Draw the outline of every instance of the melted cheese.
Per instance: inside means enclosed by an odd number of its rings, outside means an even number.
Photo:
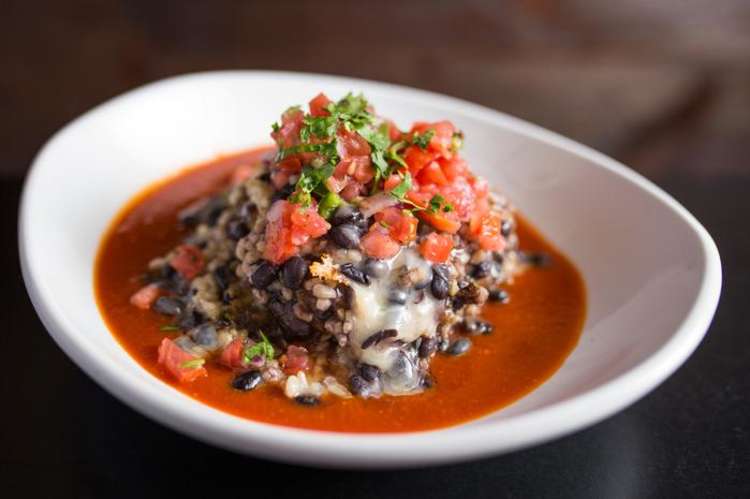
[[[424,296],[419,303],[414,303],[418,291],[408,290],[408,299],[405,305],[389,303],[388,298],[390,291],[399,286],[397,279],[398,274],[397,270],[404,266],[409,269],[422,267],[427,275],[431,275],[430,264],[426,261],[413,249],[407,248],[401,250],[396,256],[387,261],[388,271],[383,278],[372,279],[369,286],[353,283],[354,297],[352,308],[354,319],[353,329],[349,337],[353,353],[359,362],[377,366],[385,375],[386,379],[384,385],[386,392],[394,394],[405,393],[419,388],[419,376],[414,355],[405,351],[402,344],[396,343],[392,340],[400,340],[409,344],[421,336],[434,336],[443,302],[434,299],[428,290],[424,290]],[[366,349],[361,348],[362,343],[373,334],[386,329],[395,329],[399,334],[394,338],[385,340]]]

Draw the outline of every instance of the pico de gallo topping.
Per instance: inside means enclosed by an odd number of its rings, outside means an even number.
[[[334,102],[321,92],[309,102],[307,113],[299,106],[290,107],[282,114],[280,122],[272,124],[272,136],[278,149],[271,167],[271,181],[277,189],[293,186],[287,198],[276,201],[269,212],[264,257],[275,264],[280,264],[299,253],[299,249],[310,240],[324,236],[332,227],[328,221],[338,207],[347,203],[358,207],[371,218],[371,223],[360,242],[361,249],[369,256],[380,259],[393,257],[402,247],[415,241],[422,257],[437,263],[447,260],[453,245],[450,234],[459,234],[475,242],[483,250],[498,251],[504,247],[505,241],[500,229],[501,220],[489,211],[487,182],[472,173],[460,154],[464,139],[463,134],[449,121],[417,122],[407,131],[400,130],[393,122],[377,115],[374,109],[362,95],[349,94]],[[420,222],[427,225],[430,231],[418,232]]]

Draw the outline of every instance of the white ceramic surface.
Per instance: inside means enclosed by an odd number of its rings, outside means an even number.
[[[720,294],[721,272],[718,251],[705,229],[671,197],[634,172],[595,151],[533,125],[474,104],[418,90],[367,81],[319,75],[253,71],[191,74],[150,84],[105,103],[69,124],[47,143],[36,158],[26,183],[21,206],[19,240],[24,278],[36,310],[56,342],[89,375],[123,402],[168,426],[195,438],[241,452],[281,460],[323,466],[360,467],[393,467],[463,460],[525,447],[584,428],[624,408],[657,386],[684,362],[705,335]],[[541,387],[512,406],[481,419],[445,430],[389,435],[342,434],[294,429],[248,421],[216,410],[187,397],[144,371],[113,339],[102,320],[94,300],[92,271],[95,253],[105,227],[125,202],[146,185],[184,166],[224,153],[268,143],[269,126],[289,104],[304,103],[321,90],[334,97],[351,90],[364,92],[379,112],[405,126],[415,120],[450,119],[467,134],[465,154],[472,167],[509,195],[525,215],[579,266],[588,287],[589,310],[581,342],[559,371]]]

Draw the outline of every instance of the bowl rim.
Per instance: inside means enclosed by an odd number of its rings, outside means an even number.
[[[74,362],[103,388],[130,407],[175,430],[202,441],[240,452],[281,461],[328,467],[389,468],[453,462],[513,451],[551,440],[595,424],[630,405],[651,391],[673,373],[692,353],[705,335],[718,305],[722,278],[720,258],[716,245],[704,227],[676,200],[641,175],[599,152],[556,133],[487,107],[452,97],[404,86],[362,79],[312,73],[257,70],[231,70],[189,73],[152,82],[105,101],[67,124],[50,138],[35,157],[24,183],[18,219],[18,241],[22,275],[32,302],[43,324],[55,341]],[[314,79],[320,82],[362,84],[418,101],[434,108],[438,105],[465,110],[497,125],[565,150],[590,161],[648,193],[681,219],[698,238],[703,256],[704,271],[696,298],[681,324],[663,345],[622,375],[562,401],[487,425],[464,425],[418,432],[374,434],[348,433],[301,429],[252,421],[220,411],[178,392],[185,401],[164,399],[154,387],[118,370],[115,364],[104,362],[98,346],[81,336],[56,308],[52,295],[38,275],[27,251],[29,234],[31,230],[29,213],[40,174],[39,162],[58,139],[107,109],[154,90],[197,80],[238,76],[283,79]],[[194,403],[205,410],[195,410]]]

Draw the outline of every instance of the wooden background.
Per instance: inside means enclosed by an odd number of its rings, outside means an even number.
[[[685,0],[367,1],[104,1],[0,1],[0,237],[9,243],[0,246],[0,261],[6,272],[0,282],[2,375],[0,379],[0,488],[7,497],[177,497],[216,495],[217,488],[233,488],[232,496],[283,497],[450,497],[639,497],[750,497],[750,317],[746,290],[750,289],[750,17],[750,0]],[[724,270],[723,298],[708,336],[684,367],[646,398],[620,414],[578,434],[523,452],[454,466],[397,473],[334,472],[282,466],[230,454],[170,432],[125,407],[83,375],[45,333],[30,304],[20,278],[16,240],[16,209],[23,176],[38,148],[62,125],[100,102],[144,83],[179,73],[228,68],[264,68],[332,73],[401,83],[469,99],[527,119],[592,146],[628,164],[670,192],[703,222],[719,244]]]

